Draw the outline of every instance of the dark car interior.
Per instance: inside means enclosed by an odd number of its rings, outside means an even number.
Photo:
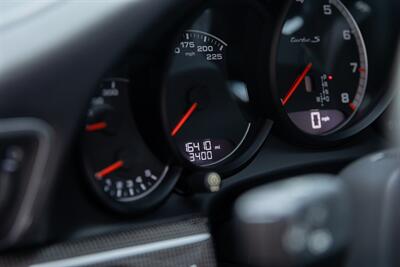
[[[270,267],[400,267],[400,123],[400,44],[400,2],[395,0],[174,0],[2,0],[0,4],[0,266],[59,267],[99,266]]]

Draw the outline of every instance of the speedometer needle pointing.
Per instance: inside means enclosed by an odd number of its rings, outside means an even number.
[[[124,161],[120,160],[112,164],[100,171],[95,174],[95,177],[99,180],[100,180],[106,176],[119,169],[123,167],[124,163]]]
[[[172,132],[171,131],[171,136],[174,137],[179,131],[191,116],[196,109],[197,109],[198,105],[198,103],[193,103],[189,109],[184,115],[178,123],[174,128]]]
[[[283,106],[287,105],[286,104],[297,89],[304,79],[312,67],[312,63],[309,63],[303,71],[296,79],[288,92],[282,101]]]

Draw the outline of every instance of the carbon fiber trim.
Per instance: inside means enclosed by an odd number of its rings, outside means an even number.
[[[216,266],[213,245],[205,219],[199,218],[195,219],[160,225],[138,230],[129,230],[118,233],[97,236],[81,240],[62,243],[42,248],[32,251],[21,252],[16,254],[0,256],[0,266],[11,267],[18,266],[53,267],[82,266],[119,266],[123,267],[138,266],[182,266],[186,267]]]

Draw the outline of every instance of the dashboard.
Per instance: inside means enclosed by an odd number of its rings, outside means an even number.
[[[162,71],[156,71],[161,66],[135,67],[134,58],[120,61],[100,81],[90,104],[78,154],[81,159],[83,174],[92,190],[105,205],[119,212],[131,214],[140,213],[159,204],[174,190],[182,195],[219,191],[223,181],[247,167],[272,135],[301,149],[325,150],[357,140],[361,131],[373,128],[372,123],[387,109],[392,93],[381,84],[390,71],[390,55],[382,56],[382,51],[393,52],[393,42],[384,42],[389,48],[381,47],[386,33],[374,31],[370,26],[374,19],[376,4],[363,1],[350,1],[346,3],[334,0],[317,2],[305,1],[277,4],[267,4],[256,1],[238,1],[228,4],[220,0],[206,7],[182,26],[180,31],[171,37],[158,57],[163,58]],[[272,9],[280,11],[278,17],[273,17]]]
[[[237,266],[231,252],[232,246],[227,234],[233,214],[233,204],[242,193],[256,186],[303,174],[324,173],[335,175],[351,162],[366,155],[392,146],[390,137],[399,125],[390,116],[396,93],[391,84],[398,68],[399,4],[397,0],[292,0],[288,1],[254,0],[179,1],[150,0],[132,12],[128,7],[136,1],[116,1],[112,3],[52,3],[31,13],[34,27],[41,29],[52,19],[58,21],[36,37],[25,32],[13,38],[10,33],[25,22],[19,18],[12,23],[0,21],[0,33],[4,34],[4,47],[9,49],[0,68],[1,87],[14,89],[0,91],[0,215],[9,218],[0,223],[0,266],[91,266],[97,262],[88,257],[88,265],[75,264],[76,256],[114,250],[136,241],[141,246],[147,240],[158,240],[162,237],[188,244],[180,235],[192,235],[208,245],[199,251],[179,252],[176,266],[217,266],[207,255],[215,253],[220,266]],[[152,266],[163,263],[161,254],[156,260],[140,259],[132,266]],[[27,35],[31,40],[32,55],[22,48]],[[106,23],[94,23],[96,15],[104,14]],[[68,35],[78,22],[88,26]],[[5,67],[15,53],[16,66]],[[79,14],[76,20],[69,18],[70,13]],[[335,258],[330,264],[341,266]],[[188,264],[192,259],[198,260],[198,264]],[[143,28],[129,28],[144,24]]]

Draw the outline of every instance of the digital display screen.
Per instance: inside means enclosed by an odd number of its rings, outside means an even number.
[[[307,111],[293,112],[288,114],[291,119],[296,126],[300,129],[307,133],[312,134],[322,134],[330,131],[334,129],[344,122],[346,118],[345,117],[344,113],[338,110],[332,110],[313,110]]]
[[[188,141],[181,144],[181,150],[185,158],[192,163],[196,165],[202,166],[216,163],[227,156],[233,151],[233,147],[232,143],[226,140],[222,139],[215,139],[217,140],[209,139],[202,140]]]

